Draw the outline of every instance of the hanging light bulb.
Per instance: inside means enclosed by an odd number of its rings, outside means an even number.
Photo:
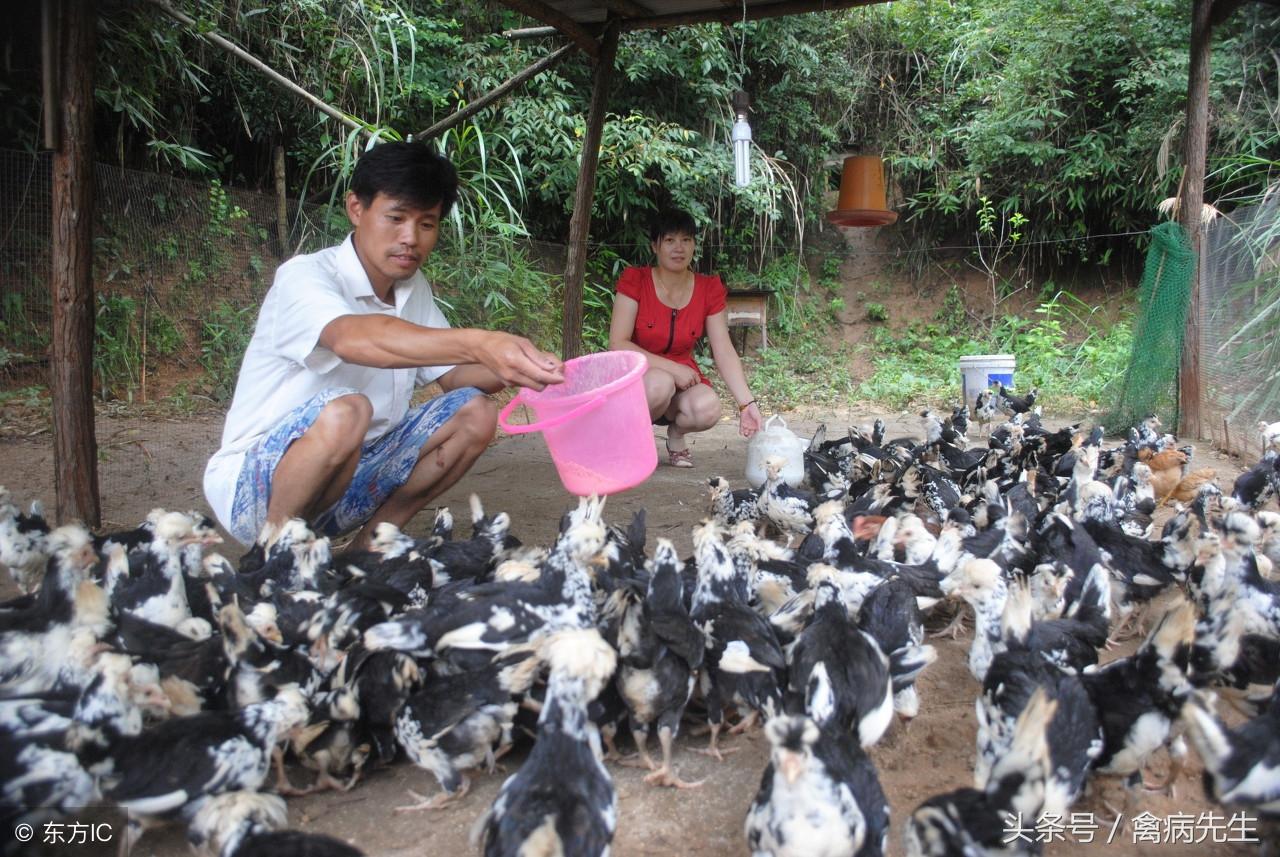
[[[751,177],[749,154],[752,140],[752,133],[747,118],[750,107],[748,94],[740,90],[731,97],[736,117],[731,136],[734,154],[735,182],[738,187],[745,187],[749,185]]]

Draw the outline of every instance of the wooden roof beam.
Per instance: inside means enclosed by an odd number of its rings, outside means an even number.
[[[623,32],[645,29],[660,29],[706,23],[732,24],[744,20],[742,6],[731,8],[645,17],[629,17],[621,20]],[[750,21],[790,15],[832,11],[882,3],[888,0],[785,0],[767,5],[747,6],[745,19]]]
[[[623,18],[635,18],[654,17],[653,10],[634,0],[600,0],[601,4],[617,16]]]
[[[515,40],[554,37],[561,37],[563,34],[553,26],[542,26],[540,27],[517,28],[502,31],[501,35],[508,39]]]
[[[505,6],[556,28],[593,59],[598,59],[600,52],[600,46],[596,39],[588,29],[565,14],[539,0],[501,0]]]

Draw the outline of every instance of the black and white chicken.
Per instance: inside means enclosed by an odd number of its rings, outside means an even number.
[[[619,660],[616,683],[628,710],[630,726],[642,763],[653,770],[646,746],[649,730],[655,723],[662,750],[662,765],[645,777],[647,783],[684,788],[701,784],[682,781],[671,767],[672,748],[686,706],[694,688],[696,672],[702,665],[705,652],[705,639],[689,615],[684,603],[679,560],[670,540],[659,539],[649,566],[650,577],[645,598],[631,606],[623,617],[618,635]]]
[[[821,727],[855,733],[861,747],[870,747],[880,739],[892,720],[893,701],[888,659],[872,637],[859,629],[849,617],[835,585],[824,581],[817,586],[814,615],[791,647],[789,655],[787,709],[790,714],[806,714]]]
[[[813,511],[824,502],[842,498],[845,492],[845,487],[819,495],[803,490],[791,487],[782,476],[787,461],[779,456],[768,456],[764,462],[766,479],[760,490],[758,508],[759,514],[785,535],[805,535],[813,529]]]
[[[980,390],[975,398],[973,413],[973,419],[983,427],[985,433],[990,434],[990,426],[1000,412],[995,394],[989,389]]]
[[[690,615],[707,639],[706,662],[699,678],[706,701],[711,732],[708,754],[721,757],[717,745],[725,707],[732,704],[747,718],[736,729],[747,728],[761,712],[767,717],[780,711],[781,693],[786,681],[786,660],[771,624],[748,605],[750,583],[735,565],[714,522],[708,521],[693,530],[697,578]]]
[[[975,786],[984,789],[994,767],[1009,750],[1012,743],[1018,718],[1037,689],[1043,688],[1058,707],[1047,726],[1050,760],[1045,787],[1045,811],[1063,817],[1084,788],[1092,764],[1102,750],[1102,732],[1093,704],[1077,674],[1050,663],[1038,651],[1019,645],[996,655],[983,683],[983,692],[977,703],[977,758],[975,764]]]
[[[197,523],[190,515],[179,512],[166,512],[156,516],[151,539],[130,551],[114,542],[106,548],[108,557],[104,587],[115,611],[134,615],[154,623],[176,628],[192,617],[184,574],[183,555],[186,547],[201,544],[203,536],[195,531]]]
[[[1019,715],[1009,749],[995,763],[984,789],[965,788],[930,798],[919,806],[906,821],[905,844],[907,857],[983,857],[987,855],[1009,857],[1038,854],[1041,846],[1034,835],[1024,836],[1010,835],[1011,821],[1017,828],[1033,831],[1044,809],[1045,785],[1051,762],[1046,731],[1057,707],[1044,690],[1037,690]]]
[[[727,480],[715,475],[708,480],[710,505],[712,514],[717,523],[726,527],[745,521],[754,522],[759,516],[759,492],[749,487],[735,490],[731,488]]]
[[[1226,727],[1214,713],[1211,696],[1202,692],[1194,693],[1183,706],[1182,717],[1195,747],[1204,763],[1203,781],[1206,795],[1225,806],[1256,810],[1268,816],[1275,816],[1280,810],[1280,691],[1274,691],[1265,708],[1258,716],[1234,728]]]
[[[563,530],[534,582],[500,581],[478,584],[461,582],[437,591],[427,607],[370,627],[364,634],[364,646],[371,650],[391,649],[420,657],[434,657],[448,664],[448,670],[461,671],[486,667],[491,659],[511,646],[528,642],[532,637],[565,628],[595,627],[596,605],[592,587],[592,568],[599,563],[607,533],[599,518],[604,500],[583,500],[573,521]]]
[[[362,852],[350,844],[328,835],[284,829],[287,823],[287,810],[284,800],[277,796],[250,790],[242,790],[212,796],[201,803],[188,826],[187,841],[200,857],[362,857]]]
[[[1195,634],[1195,607],[1184,599],[1167,611],[1134,655],[1112,661],[1093,671],[1082,673],[1081,680],[1092,701],[1102,728],[1104,745],[1093,767],[1099,772],[1138,780],[1149,757],[1158,749],[1175,741],[1174,728],[1192,686],[1188,673]],[[1175,757],[1173,770],[1163,787],[1170,785],[1181,770],[1180,759]]]
[[[88,531],[78,525],[67,525],[52,531],[48,540],[51,556],[39,589],[25,606],[0,613],[0,690],[10,694],[39,693],[61,687],[82,688],[92,675],[89,660],[110,627],[109,608],[105,592],[88,577],[97,559]]]
[[[297,687],[282,688],[274,698],[234,712],[210,712],[164,721],[136,736],[126,736],[114,744],[111,753],[113,768],[104,779],[103,795],[130,813],[128,834],[132,843],[147,825],[159,821],[190,817],[206,797],[230,791],[259,789],[266,782],[277,743],[308,721],[309,707]]]
[[[0,565],[5,566],[23,591],[31,592],[35,589],[44,573],[50,550],[47,540],[51,528],[43,515],[43,510],[39,502],[33,502],[25,514],[13,501],[11,495],[4,487],[0,485]]]
[[[550,668],[547,691],[539,719],[537,741],[521,768],[505,781],[494,803],[473,829],[473,837],[479,841],[486,857],[519,857],[533,854],[608,855],[617,821],[617,798],[610,775],[601,761],[600,734],[587,715],[587,706],[611,679],[616,665],[616,653],[594,629],[560,631],[548,640],[546,652]]]
[[[1020,397],[998,380],[995,387],[997,405],[1005,414],[1029,414],[1034,407],[1038,394],[1038,389],[1033,386],[1025,396]]]
[[[442,792],[430,799],[410,790],[419,803],[397,808],[402,812],[441,808],[461,798],[469,791],[470,782],[463,772],[483,763],[491,773],[495,768],[496,758],[512,741],[511,731],[518,706],[517,697],[526,693],[538,675],[538,663],[534,647],[513,647],[495,658],[488,667],[454,674],[427,677],[422,688],[408,697],[395,718],[395,737],[415,765],[431,772],[441,785]]]
[[[771,757],[745,821],[748,845],[754,857],[873,857],[888,853],[889,807],[872,761],[846,731],[822,728],[807,716],[778,716],[767,722],[765,732],[771,744]]]

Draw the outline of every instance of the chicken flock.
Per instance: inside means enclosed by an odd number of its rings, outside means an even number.
[[[710,516],[692,528],[693,556],[683,559],[667,538],[648,545],[643,511],[624,526],[605,524],[601,498],[585,499],[564,515],[553,546],[522,545],[508,516],[471,499],[471,536],[456,536],[448,508],[420,538],[382,524],[366,551],[337,554],[299,520],[266,531],[235,565],[213,549],[221,539],[202,513],[154,510],[136,530],[95,535],[76,523],[55,528],[0,488],[0,559],[26,594],[0,606],[0,812],[5,831],[105,801],[127,811],[130,843],[153,824],[182,823],[196,852],[221,857],[360,854],[343,840],[287,829],[286,795],[354,787],[367,772],[403,757],[432,774],[440,787],[396,811],[439,810],[464,797],[472,769],[494,770],[515,746],[528,752],[471,833],[484,855],[606,855],[617,826],[617,798],[606,762],[619,758],[613,738],[625,725],[638,751],[622,763],[647,767],[650,785],[696,789],[677,774],[673,742],[690,719],[707,724],[706,754],[721,757],[723,733],[762,728],[772,753],[744,823],[748,850],[757,855],[878,855],[887,852],[890,808],[867,749],[925,705],[915,682],[936,658],[925,625],[959,635],[972,615],[968,667],[980,684],[973,787],[933,796],[909,812],[904,839],[909,855],[1038,854],[1035,837],[1009,837],[1010,825],[1064,817],[1096,776],[1122,777],[1126,807],[1146,788],[1169,788],[1191,743],[1203,761],[1207,796],[1267,821],[1280,807],[1280,586],[1270,575],[1280,556],[1280,514],[1265,508],[1280,488],[1280,423],[1259,425],[1265,455],[1225,492],[1151,416],[1110,447],[1101,429],[1043,428],[1034,399],[1000,387],[944,417],[924,411],[921,438],[886,439],[883,422],[830,440],[820,427],[805,454],[806,486],[790,488],[775,457],[758,491],[709,479]],[[1147,783],[1143,768],[1163,748],[1174,763],[1166,784]],[[1143,639],[1132,654],[1099,666],[1099,651],[1135,634]],[[971,412],[988,432],[986,446],[968,443]],[[1217,716],[1219,698],[1240,712],[1232,729]],[[1163,504],[1174,511],[1156,534],[1152,517]]]

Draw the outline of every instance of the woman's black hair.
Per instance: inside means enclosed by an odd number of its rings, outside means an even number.
[[[685,211],[673,208],[660,211],[653,219],[650,225],[649,234],[651,241],[658,241],[667,235],[680,234],[686,234],[692,237],[697,238],[697,226],[692,216]]]
[[[370,206],[378,193],[420,209],[428,209],[440,203],[442,217],[448,214],[457,200],[458,192],[458,181],[456,169],[448,159],[423,143],[391,141],[379,144],[362,154],[357,161],[351,180],[350,189],[364,206]]]

